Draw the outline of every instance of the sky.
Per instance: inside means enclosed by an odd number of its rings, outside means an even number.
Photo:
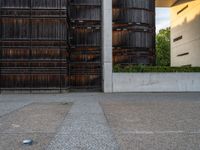
[[[156,8],[156,33],[158,33],[160,29],[162,29],[170,26],[170,12],[168,8]]]

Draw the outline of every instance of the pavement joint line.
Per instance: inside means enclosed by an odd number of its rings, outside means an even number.
[[[31,104],[33,103],[31,102],[28,102],[24,103],[20,106],[16,107],[16,105],[13,109],[12,107],[12,110],[7,110],[9,111],[5,113],[1,115],[0,114],[0,118],[2,118],[8,115],[18,111],[21,109],[22,109]],[[13,103],[15,104],[15,102],[10,102]],[[21,102],[20,101],[20,103],[21,103]]]
[[[126,134],[200,134],[200,131],[194,132],[196,131],[191,131],[193,132],[189,131],[190,132],[185,131],[180,131],[182,130],[178,131],[179,130],[175,131],[124,131],[121,133]]]
[[[12,132],[8,133],[10,132],[4,132],[6,133],[2,132],[0,134],[8,134],[6,135],[13,134],[55,134],[57,132]]]
[[[111,126],[109,122],[108,118],[100,102],[98,102],[98,103],[102,109],[103,115],[105,116],[106,122],[107,122],[109,126]],[[110,128],[111,132],[114,133],[114,129],[112,128]],[[113,137],[116,142],[117,140],[117,139],[115,135]]]

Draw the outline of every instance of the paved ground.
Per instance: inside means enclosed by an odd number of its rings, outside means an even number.
[[[102,102],[102,106],[109,123],[116,137],[121,149],[128,150],[134,150],[132,149],[141,150],[159,150],[163,149],[178,150],[200,150],[200,102],[193,102],[187,101],[179,102],[181,101],[171,102],[138,102],[140,101],[134,102],[124,100],[126,101],[118,101]]]
[[[29,104],[31,102],[19,102],[21,101],[17,102],[12,102],[6,101],[8,102],[1,102],[0,105],[1,103],[0,108],[0,116],[4,116],[3,115],[11,112],[18,109],[23,107]]]
[[[67,93],[65,94],[4,94],[0,95],[0,149],[6,150],[15,149],[47,149],[51,150],[58,149],[93,149],[103,149],[108,150],[112,149],[148,150],[200,150],[200,93],[129,93],[117,94],[89,93]],[[21,142],[24,137],[30,137],[36,142],[30,147],[22,146]]]
[[[64,119],[66,115],[70,108],[71,104],[61,103],[31,103],[28,105],[24,106],[17,110],[13,111],[12,111],[14,108],[14,104],[10,107],[12,112],[4,115],[0,117],[0,150],[21,150],[25,149],[34,150],[45,149],[55,135],[61,123]],[[32,146],[26,146],[22,144],[22,140],[31,138],[34,142]],[[15,105],[17,107],[18,109],[18,105]]]
[[[48,148],[50,150],[76,150],[80,149],[89,150],[114,150],[118,149],[118,147],[114,137],[110,129],[104,116],[104,114],[98,102],[96,101],[86,100],[88,101],[76,101],[73,106],[71,110],[64,121],[60,130],[53,141],[50,144]]]

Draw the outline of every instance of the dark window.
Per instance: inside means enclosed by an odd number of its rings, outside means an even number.
[[[178,57],[182,56],[189,55],[189,52],[185,52],[187,53],[184,53],[177,55]]]
[[[182,65],[181,67],[192,67],[192,65],[190,64],[186,65]]]
[[[177,12],[177,16],[178,15],[186,9],[188,8],[188,5],[186,5],[186,6],[182,8],[182,9]]]
[[[172,41],[175,42],[180,40],[184,37],[180,36],[176,38]]]

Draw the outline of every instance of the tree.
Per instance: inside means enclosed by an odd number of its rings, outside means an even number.
[[[165,29],[161,29],[157,35],[156,36],[156,65],[159,66],[170,66],[170,29],[169,27]]]

